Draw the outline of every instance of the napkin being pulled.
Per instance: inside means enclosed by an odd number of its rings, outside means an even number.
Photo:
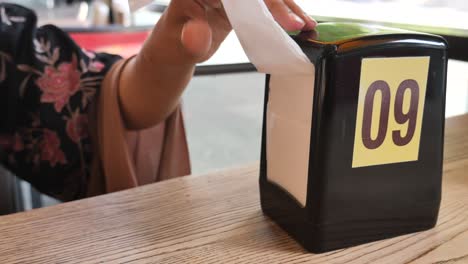
[[[274,19],[263,0],[222,0],[225,9],[232,26],[243,48],[250,60],[256,67],[258,71],[271,74],[304,74],[311,73],[313,65],[301,49],[281,27]]]
[[[266,124],[266,143],[267,179],[281,186],[293,196],[302,206],[306,206],[309,164],[310,142],[312,122],[312,111],[315,76],[315,67],[297,44],[274,19],[263,0],[222,0],[225,9],[232,26],[247,56],[260,72],[271,74],[269,82],[269,93],[267,105]]]
[[[274,19],[263,0],[222,0],[223,5],[229,20],[241,44],[249,59],[256,67],[258,71],[271,74],[288,74],[295,73],[300,74],[312,72],[312,64],[300,48],[281,27]],[[153,0],[129,0],[130,10],[133,12],[153,2]]]
[[[311,130],[312,122],[312,110],[315,74],[315,67],[297,44],[274,19],[263,0],[221,0],[229,20],[247,56],[260,72],[271,74],[269,86],[269,93],[266,122],[267,126],[267,178],[286,189],[302,206],[306,205]],[[153,1],[149,0],[130,0],[130,10],[135,10]]]

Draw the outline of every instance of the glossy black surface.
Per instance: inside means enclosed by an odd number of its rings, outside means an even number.
[[[447,54],[445,41],[439,37],[428,35],[391,33],[382,35],[370,35],[347,39],[331,44],[313,41],[304,35],[295,37],[306,54],[316,66],[315,93],[314,98],[309,169],[307,204],[304,209],[281,188],[269,182],[266,173],[266,126],[264,117],[260,179],[261,200],[263,211],[289,233],[308,250],[317,253],[364,243],[430,228],[436,224],[441,195],[441,179],[442,171]],[[352,168],[352,160],[361,66],[361,59],[373,57],[413,57],[415,56],[430,56],[429,75],[424,110],[418,161],[357,168]],[[269,78],[267,76],[266,85],[265,106],[268,101]]]

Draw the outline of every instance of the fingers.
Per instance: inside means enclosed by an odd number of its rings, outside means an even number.
[[[222,5],[221,0],[172,0],[171,4],[168,9],[165,15],[168,19],[171,25],[171,32],[179,32],[178,35],[184,49],[191,58],[195,60],[202,60],[210,56],[217,48],[231,30],[231,26]],[[287,31],[310,30],[314,29],[316,25],[315,21],[304,13],[300,7],[292,0],[264,0],[270,11],[278,23]]]
[[[302,30],[307,31],[312,30],[316,27],[317,23],[315,20],[304,12],[301,7],[297,5],[297,3],[293,0],[284,0],[284,1],[291,11],[300,17],[305,23],[305,25]]]
[[[287,31],[294,31],[301,30],[305,26],[305,22],[298,16],[290,10],[290,9],[283,0],[267,0],[265,1],[270,11],[278,23]]]
[[[315,28],[316,22],[312,18],[308,17],[296,3],[292,0],[265,0],[265,2],[273,16],[274,16],[277,22],[287,31],[307,30],[311,30]]]
[[[211,45],[212,39],[212,32],[207,20],[206,4],[201,0],[173,0],[164,14],[164,21],[163,25],[158,25],[159,30],[163,30],[163,26],[167,36],[168,35],[177,34],[177,39],[171,40],[165,40],[169,43],[176,43],[178,42],[183,45],[173,45],[174,49],[178,46],[183,49],[176,53],[183,56],[191,61],[197,61],[200,57],[205,56]]]
[[[184,24],[181,35],[181,40],[182,44],[189,54],[196,59],[203,57],[208,53],[212,45],[212,31],[209,24],[206,20],[195,19],[191,19]]]

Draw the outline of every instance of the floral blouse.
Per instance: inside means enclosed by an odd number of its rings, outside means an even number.
[[[90,172],[91,159],[93,155],[88,131],[87,110],[98,94],[101,83],[106,73],[114,63],[121,59],[119,56],[88,51],[78,47],[68,35],[57,27],[50,25],[36,28],[37,19],[33,11],[14,4],[0,3],[0,163],[18,176],[26,180],[42,192],[63,200],[71,200],[84,197]]]

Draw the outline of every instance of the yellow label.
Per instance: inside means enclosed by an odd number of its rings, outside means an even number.
[[[403,162],[414,161],[418,160],[421,131],[429,67],[430,57],[400,57],[396,58],[367,58],[362,60],[356,125],[352,168]]]

